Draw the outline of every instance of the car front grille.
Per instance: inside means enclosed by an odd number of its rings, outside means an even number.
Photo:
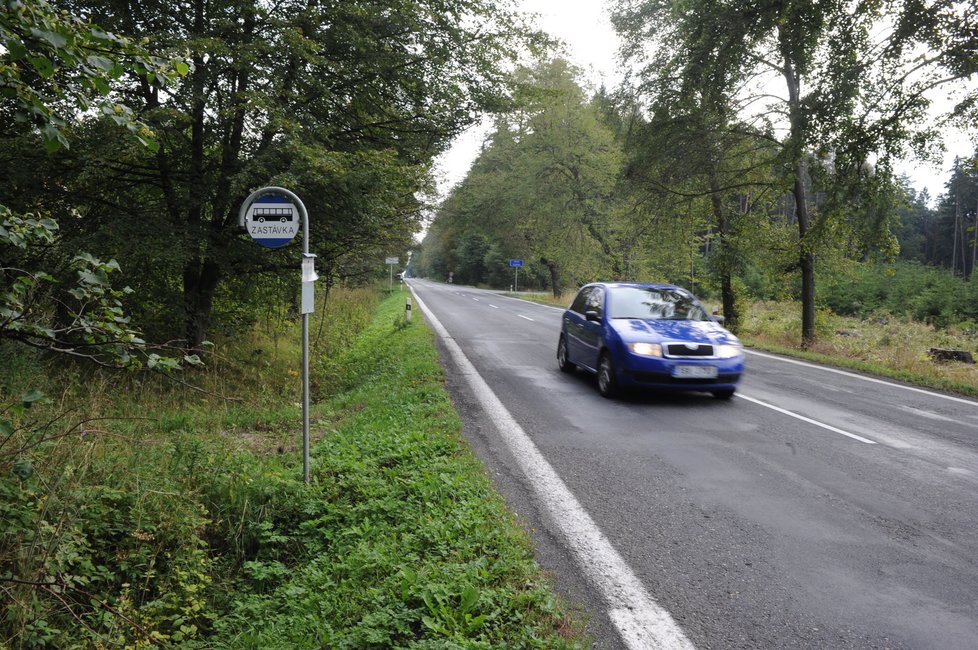
[[[676,358],[706,358],[714,356],[714,346],[710,344],[703,344],[679,342],[674,342],[665,344],[666,352],[665,357]]]

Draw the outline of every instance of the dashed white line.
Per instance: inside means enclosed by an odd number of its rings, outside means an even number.
[[[535,322],[534,319],[521,314],[517,314],[517,316],[526,320],[533,322]]]
[[[791,417],[825,429],[851,438],[866,444],[878,444],[874,441],[846,431],[779,407],[769,403],[737,393],[737,397],[751,402]]]
[[[651,598],[644,586],[560,478],[481,376],[449,333],[412,289],[417,303],[443,342],[487,414],[491,418],[507,446],[527,477],[537,497],[563,535],[578,564],[591,582],[602,594],[609,606],[609,616],[626,646],[633,650],[694,650],[693,645],[669,613]]]
[[[490,307],[495,309],[499,309],[499,307],[498,306],[493,304],[489,304]]]

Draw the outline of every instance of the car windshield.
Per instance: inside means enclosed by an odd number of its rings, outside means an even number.
[[[706,311],[697,301],[693,295],[681,289],[669,288],[618,287],[611,290],[608,302],[609,317],[616,319],[649,319],[706,321],[710,319]]]

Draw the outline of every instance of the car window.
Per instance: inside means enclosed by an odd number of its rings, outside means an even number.
[[[604,310],[604,291],[602,287],[593,287],[586,300],[585,307],[585,311],[596,311],[600,317]]]
[[[609,299],[609,313],[611,318],[628,319],[659,319],[705,321],[710,320],[708,313],[691,293],[681,289],[663,288],[620,287],[613,290]]]
[[[593,287],[583,287],[577,295],[570,308],[570,310],[582,314],[586,311],[585,307],[588,295],[589,295]]]

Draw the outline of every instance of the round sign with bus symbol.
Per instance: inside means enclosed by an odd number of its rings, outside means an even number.
[[[300,214],[295,205],[283,196],[274,194],[265,194],[256,199],[247,209],[245,217],[245,225],[251,237],[260,244],[269,248],[277,248],[287,245],[293,239],[300,229]]]

